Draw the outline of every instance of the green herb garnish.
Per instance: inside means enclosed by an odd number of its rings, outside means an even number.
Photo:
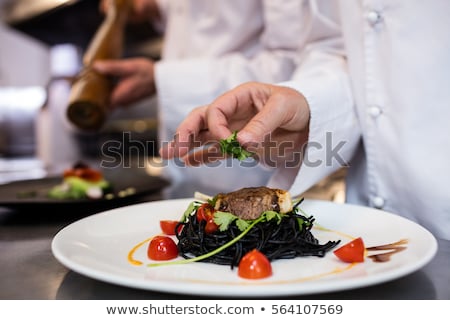
[[[237,160],[242,161],[249,157],[253,157],[253,153],[248,151],[243,148],[237,140],[237,131],[235,131],[227,138],[219,141],[220,147],[222,154],[225,154],[230,155],[234,158],[239,159]]]
[[[214,221],[219,227],[219,231],[226,231],[234,220],[237,227],[238,227],[241,232],[246,230],[253,221],[254,220],[245,220],[240,218],[229,212],[224,212],[218,211],[214,213]],[[261,216],[265,217],[263,221],[269,221],[275,218],[279,224],[282,218],[282,214],[274,211],[264,211]]]

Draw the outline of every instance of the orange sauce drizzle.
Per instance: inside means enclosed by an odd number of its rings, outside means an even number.
[[[129,252],[127,258],[129,263],[133,264],[134,265],[139,266],[143,264],[143,262],[136,259],[134,259],[134,255],[137,250],[152,239],[153,237],[153,236],[151,237],[146,239],[142,241],[133,247]]]

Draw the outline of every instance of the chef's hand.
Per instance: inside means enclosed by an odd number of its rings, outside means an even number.
[[[244,148],[255,153],[260,161],[276,166],[291,158],[294,152],[298,153],[306,143],[308,138],[310,112],[306,99],[296,90],[280,86],[255,82],[249,82],[225,93],[209,105],[195,108],[180,125],[177,130],[174,140],[160,148],[160,156],[167,159],[178,157],[183,159],[186,164],[194,166],[223,159],[217,144],[218,140],[228,138],[234,130],[238,131],[237,139]]]
[[[131,12],[129,18],[129,22],[139,23],[157,19],[160,17],[160,13],[156,0],[127,0],[132,2],[132,7]],[[100,10],[103,14],[107,14],[106,13],[112,0],[100,0]]]
[[[154,80],[154,63],[152,60],[145,58],[127,58],[129,59],[111,60],[99,60],[94,62],[93,69],[102,74],[116,78],[117,82],[110,96],[110,103],[112,108],[119,106],[127,106],[144,98],[149,97],[155,93],[156,91]]]

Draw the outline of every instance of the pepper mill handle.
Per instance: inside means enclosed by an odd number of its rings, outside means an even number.
[[[97,131],[102,127],[108,115],[108,109],[109,99],[112,88],[112,79],[93,70],[91,66],[96,60],[111,59],[117,59],[122,56],[125,28],[131,7],[131,1],[127,0],[112,0],[106,14],[106,16],[94,35],[83,57],[83,67],[72,84],[67,111],[67,116],[71,123],[80,129],[87,131]]]

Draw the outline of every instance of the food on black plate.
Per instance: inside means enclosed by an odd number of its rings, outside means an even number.
[[[77,163],[71,168],[64,171],[61,183],[53,187],[48,193],[48,197],[55,199],[99,199],[104,197],[112,190],[112,186],[110,182],[106,180],[101,172],[82,163]]]

